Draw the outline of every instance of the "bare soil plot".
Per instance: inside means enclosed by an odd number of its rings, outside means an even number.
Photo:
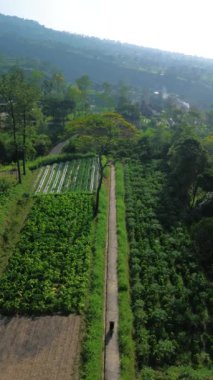
[[[25,317],[0,317],[0,380],[65,380],[78,379],[78,367],[80,336],[80,328],[81,320],[80,316],[70,315],[68,316],[49,316],[29,318]]]

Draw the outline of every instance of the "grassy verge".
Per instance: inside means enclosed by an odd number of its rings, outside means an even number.
[[[107,230],[109,195],[109,170],[106,168],[104,179],[100,193],[99,208],[95,229],[95,236],[94,253],[92,265],[92,273],[90,294],[88,302],[89,305],[86,316],[86,335],[84,339],[82,355],[82,379],[91,380],[99,380],[102,378],[103,364],[103,347],[104,325],[103,321],[104,305],[104,297],[105,285],[104,281],[105,277],[105,253]]]
[[[4,270],[8,261],[19,238],[19,234],[24,224],[26,218],[28,214],[33,202],[32,198],[27,194],[30,192],[34,178],[34,174],[30,172],[27,172],[27,175],[22,177],[22,184],[18,184],[13,187],[10,191],[9,195],[5,199],[3,204],[1,204],[0,211],[0,275]]]
[[[118,277],[119,299],[119,343],[121,359],[121,380],[131,380],[135,378],[135,354],[134,345],[132,337],[133,319],[130,304],[129,275],[128,262],[128,253],[129,255],[127,232],[126,233],[125,214],[124,191],[124,182],[123,167],[121,163],[116,163],[116,199],[117,221],[118,247]]]
[[[150,380],[182,380],[180,379],[187,380],[211,380],[213,379],[212,374],[212,368],[198,368],[194,369],[188,366],[179,366],[177,367],[173,366],[166,369],[164,370],[166,371],[155,370],[145,366],[141,373],[140,379],[143,380],[145,379]]]

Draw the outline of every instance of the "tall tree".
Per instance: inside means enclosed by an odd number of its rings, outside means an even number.
[[[191,205],[191,207],[194,205],[199,182],[199,176],[203,173],[207,161],[206,154],[199,141],[193,138],[189,138],[184,140],[179,141],[170,148],[169,154],[171,174],[172,183],[178,197],[184,205]]]
[[[22,149],[23,169],[23,173],[25,176],[26,172],[26,151],[27,131],[27,127],[31,124],[33,107],[36,101],[38,100],[39,96],[39,92],[37,88],[33,85],[29,83],[22,76],[22,79],[19,85],[17,101],[16,108],[19,115],[21,128],[22,142]]]
[[[83,76],[77,79],[76,82],[77,86],[80,91],[81,97],[81,102],[80,107],[81,105],[81,110],[87,112],[89,108],[89,96],[92,84],[92,83],[88,75],[83,75]]]
[[[20,156],[22,153],[23,163],[23,174],[27,173],[26,172],[26,150],[27,128],[30,122],[32,114],[33,105],[37,101],[39,94],[37,88],[25,79],[23,72],[19,69],[16,69],[3,75],[0,80],[0,94],[5,103],[9,117],[9,124],[12,130],[15,158],[16,164],[17,162],[18,179],[21,184]]]
[[[11,127],[12,131],[14,148],[15,160],[17,165],[18,179],[19,183],[21,183],[21,175],[19,151],[18,140],[18,135],[19,119],[16,110],[17,108],[16,103],[17,105],[18,91],[19,85],[21,78],[21,72],[16,70],[7,74],[3,75],[0,80],[0,94],[5,103],[7,111],[9,115],[9,123]]]
[[[75,92],[71,90],[71,86],[68,86],[64,79],[63,75],[60,73],[56,73],[50,78],[44,80],[42,89],[43,91],[42,107],[44,115],[51,118],[51,122],[48,124],[51,128],[50,133],[52,140],[56,140],[59,134],[62,135],[66,121],[69,113],[73,111],[75,108],[76,101],[75,96]]]

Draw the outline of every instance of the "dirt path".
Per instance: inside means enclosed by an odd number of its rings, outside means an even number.
[[[116,208],[115,185],[115,169],[113,165],[111,168],[110,200],[109,213],[108,236],[107,265],[106,288],[106,312],[105,319],[106,323],[105,330],[105,367],[104,380],[118,380],[120,371],[119,358],[118,335],[118,297],[117,274],[117,245],[116,222]],[[111,334],[109,328],[110,321],[114,321],[114,331],[112,335]]]
[[[59,154],[61,153],[63,148],[68,142],[68,140],[65,141],[60,143],[55,146],[49,153],[50,155]]]

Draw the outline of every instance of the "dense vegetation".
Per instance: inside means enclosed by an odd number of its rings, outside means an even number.
[[[91,195],[82,193],[59,195],[47,195],[36,198],[35,202],[21,235],[20,240],[13,255],[10,259],[7,268],[0,281],[0,310],[6,313],[12,313],[16,312],[23,313],[68,312],[80,312],[84,310],[89,279],[91,252],[90,230],[93,213],[93,199]]]
[[[17,63],[28,71],[34,69],[45,72],[47,76],[54,71],[61,71],[69,82],[73,82],[86,73],[99,87],[103,81],[117,86],[119,82],[124,81],[129,85],[146,94],[146,101],[154,91],[169,93],[175,94],[194,105],[208,107],[212,103],[213,91],[213,64],[211,60],[160,51],[121,43],[54,31],[46,28],[33,21],[29,21],[9,16],[0,15],[0,48],[1,52],[0,63],[0,71],[4,72]]]
[[[149,377],[145,367],[164,368],[173,365],[210,365],[211,346],[210,325],[210,285],[197,259],[191,239],[186,227],[183,223],[177,222],[167,230],[162,223],[158,213],[161,200],[161,194],[165,180],[165,175],[162,170],[162,163],[153,160],[149,163],[143,165],[138,161],[129,162],[125,165],[126,213],[126,219],[130,248],[130,270],[132,305],[134,319],[137,365],[143,379],[154,379],[154,373]],[[165,374],[157,378],[166,378]]]

